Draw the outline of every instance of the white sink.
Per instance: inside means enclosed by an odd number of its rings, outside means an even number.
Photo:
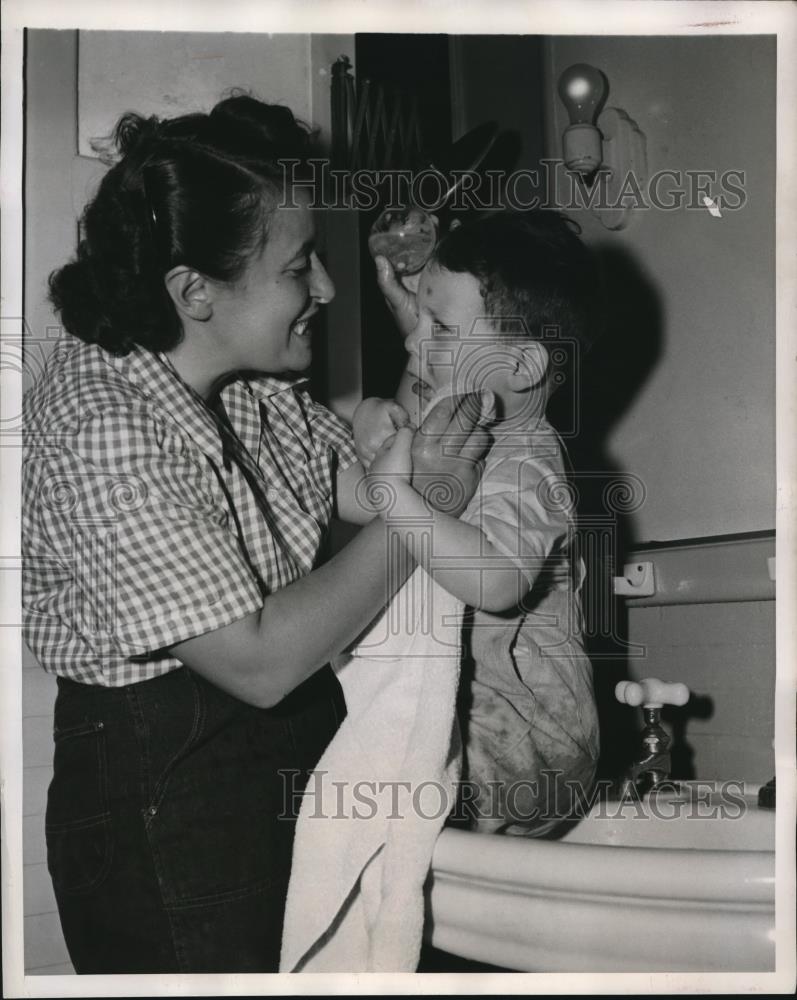
[[[427,894],[428,938],[436,948],[470,959],[521,971],[769,971],[775,968],[774,924],[775,836],[774,810],[758,809],[757,788],[734,785],[730,791],[686,781],[677,792],[672,789],[638,803],[601,803],[557,841],[469,833],[445,829],[437,842]]]

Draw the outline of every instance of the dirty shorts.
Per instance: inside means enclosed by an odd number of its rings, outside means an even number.
[[[463,780],[454,822],[476,831],[535,836],[547,835],[590,798],[599,754],[599,733],[591,667],[573,623],[572,592],[565,590],[549,592],[532,611],[506,617],[474,611],[469,622],[458,709],[464,747]]]

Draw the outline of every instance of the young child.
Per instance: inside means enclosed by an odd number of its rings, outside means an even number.
[[[467,605],[459,714],[465,751],[461,808],[473,830],[539,836],[554,828],[581,794],[588,796],[597,764],[599,740],[591,667],[582,645],[579,594],[584,567],[572,565],[575,516],[559,438],[545,417],[546,402],[589,343],[590,319],[596,311],[598,285],[594,261],[565,218],[549,210],[522,214],[500,213],[458,227],[442,240],[420,277],[414,304],[418,318],[405,343],[411,359],[395,401],[365,399],[354,416],[354,437],[361,459],[367,464],[400,425],[416,424],[430,402],[446,394],[488,389],[495,397],[496,419],[479,489],[460,518],[427,509],[422,498],[405,483],[397,482],[394,514],[431,519],[431,549],[413,553],[435,580]],[[405,304],[412,302],[405,287],[394,284]],[[377,260],[386,284],[385,261]]]

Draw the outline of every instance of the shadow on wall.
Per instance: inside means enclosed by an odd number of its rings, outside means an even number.
[[[642,649],[628,645],[628,623],[624,600],[613,597],[612,576],[620,573],[627,551],[636,542],[634,512],[643,504],[645,484],[633,478],[633,471],[619,467],[610,452],[608,443],[614,425],[630,409],[662,355],[664,319],[662,297],[630,252],[616,243],[593,246],[602,271],[605,293],[605,332],[583,361],[576,403],[576,435],[567,442],[577,491],[581,546],[588,569],[583,599],[587,650],[593,663],[602,737],[602,753],[598,777],[617,777],[631,761],[637,749],[638,714],[617,703],[613,695],[616,682],[629,677],[629,658],[645,655]],[[548,412],[553,425],[561,428],[566,420],[572,421],[572,402],[553,398]]]

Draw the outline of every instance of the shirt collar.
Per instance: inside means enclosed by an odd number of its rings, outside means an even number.
[[[130,353],[124,356],[107,355],[108,363],[153,401],[169,420],[177,424],[183,432],[188,434],[206,455],[217,460],[222,459],[222,442],[213,416],[174,370],[166,355],[135,346]],[[286,378],[254,373],[243,374],[224,390],[242,388],[250,395],[264,402],[278,394],[290,391],[307,382],[307,377]]]
[[[309,377],[302,375],[290,377],[281,377],[263,374],[251,373],[243,373],[237,381],[252,394],[259,399],[265,401],[273,396],[305,386],[309,384]]]

